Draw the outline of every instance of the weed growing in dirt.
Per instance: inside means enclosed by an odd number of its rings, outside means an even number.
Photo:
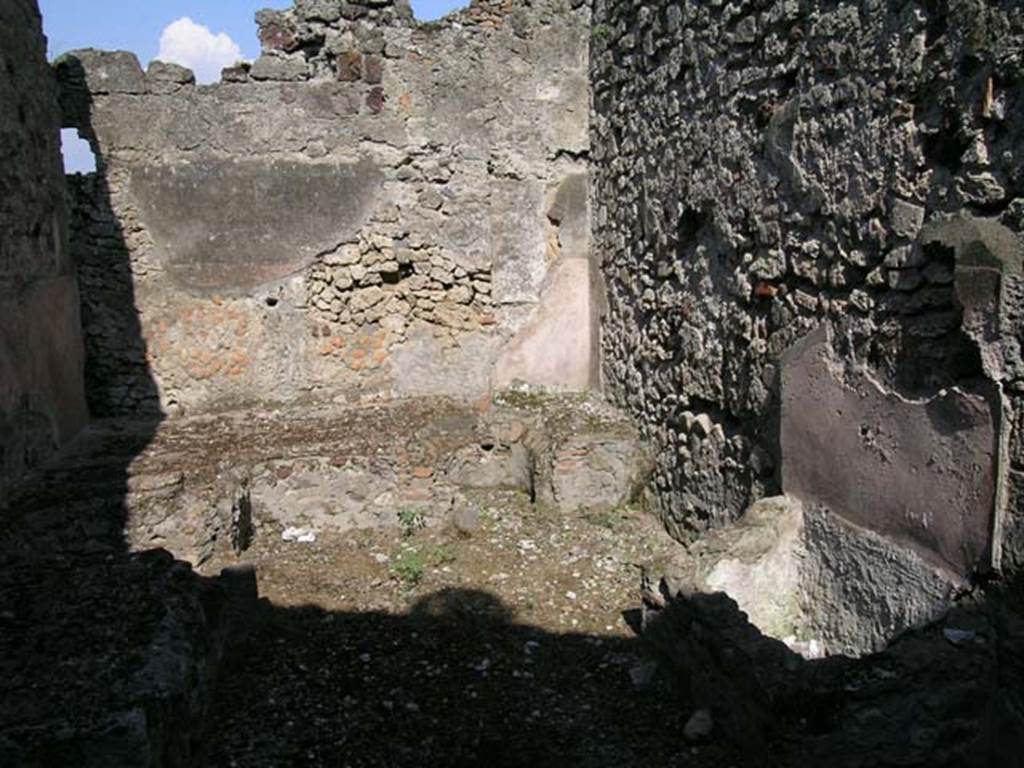
[[[426,564],[421,553],[414,548],[403,552],[393,560],[390,570],[392,575],[411,586],[417,585],[423,578],[426,568]]]
[[[401,508],[397,514],[399,523],[403,536],[410,537],[419,530],[425,527],[426,523],[423,513],[419,510],[411,508]]]
[[[455,562],[456,556],[453,550],[445,544],[438,544],[425,551],[418,547],[408,546],[392,558],[390,569],[391,575],[410,586],[418,585],[422,580],[428,567],[439,567]]]
[[[612,531],[616,530],[626,517],[621,509],[616,509],[592,511],[583,514],[583,519],[589,524]]]
[[[453,563],[456,559],[455,553],[447,545],[437,545],[431,554],[431,561],[436,566],[441,566]]]

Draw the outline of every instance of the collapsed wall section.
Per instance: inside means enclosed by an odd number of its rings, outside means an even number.
[[[752,499],[776,491],[787,475],[808,480],[808,454],[777,443],[786,382],[780,375],[784,353],[824,322],[832,328],[838,363],[877,384],[877,400],[926,404],[904,424],[906,435],[946,435],[978,427],[956,438],[976,448],[980,466],[963,469],[963,480],[988,507],[973,511],[976,528],[962,551],[955,541],[924,547],[962,573],[1000,561],[1019,564],[1020,432],[1012,428],[1021,414],[1024,373],[1020,355],[1021,234],[1024,229],[1022,10],[1016,2],[804,2],[797,0],[636,4],[622,0],[599,0],[594,4],[592,65],[595,249],[608,285],[609,316],[603,330],[604,371],[609,390],[642,421],[659,450],[655,479],[663,517],[679,536],[736,519]],[[827,499],[855,522],[873,528],[899,504],[892,486],[892,505],[866,510],[864,498]],[[862,428],[842,407],[819,413],[820,424],[801,423],[796,437]],[[941,393],[956,386],[988,403],[969,419],[950,419]],[[924,541],[928,515],[907,521],[887,519],[888,530],[916,530]],[[837,477],[849,468],[835,441],[821,439]],[[913,504],[946,512],[957,507],[926,483],[930,497]],[[806,485],[824,493],[830,480],[815,470]],[[1005,530],[1001,551],[988,552],[996,527]]]
[[[67,243],[67,219],[54,78],[46,62],[40,15],[35,0],[6,0],[0,4],[0,148],[0,295],[0,495],[12,480],[41,461],[81,428],[87,417],[83,393],[82,366],[83,356],[76,281]]]
[[[534,3],[480,3],[437,24],[417,25],[404,2],[297,2],[294,8],[257,14],[263,53],[255,62],[226,69],[221,84],[197,87],[189,70],[154,61],[144,73],[132,54],[78,51],[58,61],[65,123],[82,129],[99,154],[100,174],[75,179],[72,246],[81,265],[91,404],[99,413],[198,412],[267,403],[433,394],[475,396],[520,382],[555,390],[582,391],[597,384],[596,297],[589,257],[588,142],[588,8],[563,0]]]

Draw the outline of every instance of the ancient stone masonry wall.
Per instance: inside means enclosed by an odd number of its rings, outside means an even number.
[[[587,182],[589,9],[560,0],[531,3],[480,3],[439,23],[418,25],[404,2],[299,2],[287,11],[261,11],[257,18],[264,53],[254,62],[227,69],[220,84],[198,87],[186,69],[154,61],[144,73],[132,54],[80,51],[58,61],[65,121],[88,135],[99,155],[100,175],[74,181],[73,245],[82,273],[91,398],[101,413],[194,412],[258,403],[436,394],[476,396],[520,381],[557,390],[585,390],[597,382],[596,293],[591,287]]]
[[[0,498],[7,483],[39,462],[80,428],[87,417],[82,386],[82,351],[76,282],[67,246],[67,220],[54,79],[45,60],[45,45],[38,8],[33,0],[4,0],[0,5]]]
[[[679,535],[734,519],[750,501],[798,477],[803,492],[829,485],[829,478],[810,470],[800,436],[817,433],[813,451],[829,451],[850,441],[829,439],[830,430],[860,430],[864,453],[904,457],[884,417],[859,425],[839,410],[822,410],[781,452],[791,471],[779,473],[780,362],[784,353],[823,322],[831,327],[834,382],[867,380],[876,397],[924,406],[916,417],[907,406],[899,428],[925,446],[934,434],[958,433],[982,459],[964,475],[987,507],[977,514],[998,539],[939,555],[943,562],[1000,560],[999,531],[1003,530],[1003,563],[1021,563],[1021,431],[1010,427],[1024,410],[1024,368],[1020,358],[1021,235],[1024,230],[1024,12],[1019,3],[942,0],[925,2],[754,0],[636,3],[629,0],[597,0],[594,5],[592,62],[595,247],[608,283],[609,316],[602,332],[608,388],[641,420],[660,450],[656,480],[663,515]],[[880,526],[917,528],[911,538],[943,537],[924,519]],[[848,518],[876,528],[881,511],[857,509]],[[838,478],[858,453],[829,459]],[[952,386],[964,391],[961,407],[941,399]],[[947,510],[949,499],[934,498],[930,509]],[[816,402],[837,404],[844,396],[830,395]],[[791,399],[790,414],[801,411],[800,399]]]

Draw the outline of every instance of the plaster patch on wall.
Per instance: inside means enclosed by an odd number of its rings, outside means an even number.
[[[382,174],[369,159],[356,163],[304,163],[271,159],[222,160],[211,158],[172,164],[146,165],[132,169],[129,185],[130,195],[139,207],[141,223],[152,233],[158,256],[171,278],[184,288],[202,291],[240,291],[282,278],[311,264],[317,256],[354,237],[369,216],[381,193]]]
[[[974,392],[955,388],[915,401],[883,388],[866,370],[836,358],[827,326],[822,326],[791,349],[781,361],[781,431],[782,481],[784,492],[807,503],[819,503],[848,521],[898,541],[965,578],[992,565],[1001,406],[998,390],[992,383],[980,384]]]

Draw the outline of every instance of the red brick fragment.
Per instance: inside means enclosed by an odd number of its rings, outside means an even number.
[[[348,82],[354,82],[360,80],[363,74],[363,61],[362,54],[355,52],[347,52],[339,56],[336,63],[339,81]]]
[[[372,113],[379,114],[383,109],[385,98],[384,89],[378,86],[371,89],[366,98],[366,104]]]

